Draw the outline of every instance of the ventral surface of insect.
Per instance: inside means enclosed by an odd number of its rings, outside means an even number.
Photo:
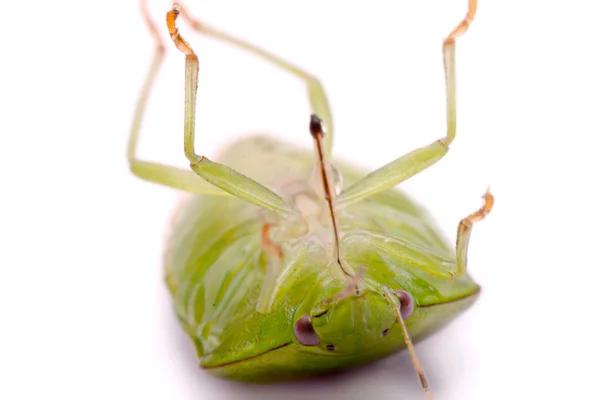
[[[250,382],[268,382],[300,378],[362,366],[407,347],[426,396],[431,397],[425,376],[411,344],[437,331],[474,303],[481,287],[467,273],[467,251],[473,224],[491,212],[494,197],[487,191],[481,208],[459,222],[455,246],[449,246],[425,210],[394,187],[440,160],[447,152],[456,135],[455,40],[466,32],[476,13],[477,0],[469,0],[467,15],[442,43],[447,97],[447,133],[437,141],[404,155],[369,174],[349,164],[331,159],[333,125],[325,92],[317,78],[239,38],[233,37],[195,19],[184,7],[175,4],[166,16],[166,27],[176,48],[185,55],[185,98],[184,153],[190,163],[190,169],[182,169],[137,159],[135,150],[148,95],[166,51],[144,2],[140,6],[156,43],[155,56],[138,103],[127,154],[131,170],[137,177],[193,194],[189,201],[179,210],[165,256],[165,275],[179,321],[194,343],[203,369],[219,376]],[[195,142],[195,109],[199,72],[199,58],[176,26],[179,17],[190,29],[261,56],[305,82],[313,112],[306,130],[314,145],[314,153],[268,137],[251,137],[230,145],[217,162],[197,153]]]

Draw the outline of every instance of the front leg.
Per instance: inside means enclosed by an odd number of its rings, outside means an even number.
[[[494,202],[494,198],[488,189],[483,197],[484,204],[481,208],[460,221],[457,231],[456,246],[456,268],[454,272],[454,276],[457,277],[463,274],[467,268],[468,249],[473,223],[484,219],[492,210]]]

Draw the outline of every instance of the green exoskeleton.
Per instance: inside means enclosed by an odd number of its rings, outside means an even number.
[[[442,159],[456,135],[455,40],[467,30],[475,15],[477,0],[469,0],[468,14],[442,43],[447,95],[447,133],[441,139],[404,155],[368,175],[343,161],[331,162],[333,124],[324,90],[317,78],[244,41],[217,30],[193,18],[186,9],[176,4],[166,15],[167,28],[177,49],[185,55],[185,105],[184,152],[191,165],[189,170],[140,160],[135,155],[145,104],[166,51],[148,12],[145,0],[140,7],[156,42],[155,56],[137,106],[128,149],[130,168],[137,177],[193,194],[177,216],[165,256],[166,279],[180,323],[196,346],[201,367],[215,374],[238,380],[261,382],[300,378],[360,366],[407,347],[426,396],[431,397],[426,379],[411,344],[440,329],[476,301],[480,288],[467,273],[467,251],[473,223],[484,218],[492,210],[493,196],[487,191],[483,207],[459,222],[455,249],[450,248],[427,212],[394,187]],[[269,137],[249,137],[230,146],[217,162],[195,152],[195,112],[199,67],[198,56],[180,34],[175,22],[180,16],[196,31],[246,50],[267,59],[305,82],[313,113],[308,127],[314,144],[314,154]]]

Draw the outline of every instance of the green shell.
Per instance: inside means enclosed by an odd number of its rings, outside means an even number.
[[[166,277],[179,321],[195,344],[201,366],[209,372],[238,380],[264,382],[298,378],[351,368],[371,362],[405,348],[404,339],[393,310],[381,295],[385,287],[405,290],[413,296],[417,307],[405,323],[415,343],[442,328],[476,300],[480,288],[467,273],[453,280],[427,273],[419,264],[443,274],[446,263],[455,261],[454,247],[448,245],[427,212],[398,190],[392,189],[350,206],[338,215],[341,235],[340,247],[345,261],[353,270],[363,270],[364,292],[348,297],[313,322],[320,339],[320,346],[306,347],[297,342],[293,330],[295,320],[306,314],[314,315],[324,298],[331,298],[348,286],[347,281],[335,266],[321,236],[312,231],[308,233],[293,221],[280,221],[253,205],[233,197],[193,196],[178,213],[165,256]],[[229,147],[219,161],[268,186],[282,196],[288,196],[295,181],[305,185],[314,169],[314,152],[260,136],[247,138]],[[283,250],[283,259],[270,291],[268,312],[258,312],[257,302],[267,280],[268,256],[261,245],[261,230],[266,218],[275,228],[271,239]],[[363,172],[340,160],[333,162],[342,174],[345,186],[364,176]],[[405,250],[401,252],[390,250],[385,243],[391,243]],[[327,349],[328,344],[336,347],[333,351]]]

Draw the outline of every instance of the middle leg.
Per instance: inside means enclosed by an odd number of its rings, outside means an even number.
[[[467,15],[461,22],[448,36],[443,43],[443,55],[446,85],[447,123],[447,132],[445,137],[437,140],[429,145],[415,150],[402,156],[394,161],[369,174],[346,189],[336,198],[336,207],[343,207],[374,195],[378,193],[391,188],[431,166],[441,159],[448,152],[449,146],[456,136],[456,86],[455,63],[455,40],[465,33],[475,16],[477,5],[477,0],[469,0],[469,9]]]
[[[185,101],[184,124],[184,152],[190,163],[190,167],[196,174],[215,186],[243,200],[272,211],[290,215],[297,213],[290,204],[268,188],[235,170],[217,162],[212,161],[203,155],[198,155],[195,151],[195,133],[196,101],[198,85],[199,65],[198,57],[190,46],[180,34],[176,24],[176,20],[180,13],[178,6],[174,5],[172,10],[168,12],[166,20],[169,33],[175,45],[185,56]]]

